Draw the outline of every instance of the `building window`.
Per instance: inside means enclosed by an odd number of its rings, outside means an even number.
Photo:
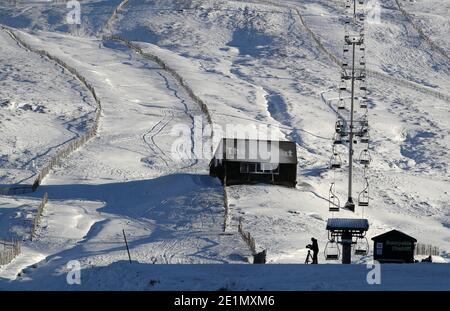
[[[271,163],[241,163],[240,166],[240,173],[264,174],[277,175],[279,174],[279,164]]]
[[[377,242],[376,245],[376,254],[378,255],[382,255],[383,251],[383,243]]]

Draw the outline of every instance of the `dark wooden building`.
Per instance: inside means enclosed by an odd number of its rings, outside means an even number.
[[[295,187],[297,174],[297,157],[296,144],[292,142],[288,141],[253,140],[249,139],[228,139],[224,138],[221,141],[210,164],[210,175],[220,178],[222,182],[228,185],[241,184],[267,183]]]
[[[417,241],[416,239],[404,233],[397,230],[393,230],[374,237],[372,239],[374,242],[374,250],[373,248],[374,259],[382,263],[410,263],[414,262],[414,254],[415,244]]]

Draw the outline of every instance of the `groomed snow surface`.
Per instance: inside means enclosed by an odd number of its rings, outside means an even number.
[[[11,263],[0,268],[0,289],[133,290],[450,290],[450,211],[449,198],[450,112],[448,106],[450,65],[441,53],[435,52],[400,13],[394,0],[382,0],[382,24],[366,26],[368,68],[380,74],[369,78],[371,141],[371,206],[354,214],[344,211],[330,215],[327,202],[329,185],[334,178],[342,201],[346,196],[345,170],[334,173],[327,170],[336,115],[326,102],[335,100],[340,70],[309,35],[293,7],[297,8],[306,23],[330,52],[340,57],[343,36],[342,1],[156,1],[130,0],[116,16],[110,18],[120,1],[95,0],[82,2],[82,26],[65,24],[66,6],[54,4],[0,4],[0,23],[13,27],[16,34],[34,48],[45,50],[75,68],[94,88],[103,108],[98,135],[55,168],[34,194],[0,198],[0,238],[23,238],[22,253]],[[21,47],[5,32],[0,30],[0,142],[0,185],[27,184],[58,148],[83,133],[91,126],[95,104],[91,94],[74,76],[56,64]],[[177,80],[157,64],[117,42],[101,40],[101,34],[118,34],[136,43],[146,53],[158,56],[175,69],[208,107],[215,126],[268,126],[277,138],[296,141],[299,155],[298,186],[294,189],[265,185],[228,187],[230,212],[227,230],[223,233],[223,190],[218,180],[208,176],[209,157],[179,160],[172,148],[177,138],[175,129],[181,124],[190,140],[207,143],[194,131],[207,125],[205,115]],[[442,254],[431,263],[381,266],[381,286],[366,283],[368,257],[353,256],[354,265],[344,266],[332,261],[320,266],[294,265],[304,262],[311,236],[318,238],[321,251],[319,262],[325,263],[322,253],[327,239],[325,224],[329,217],[364,217],[370,221],[369,238],[394,228],[402,231],[424,243],[440,247]],[[448,6],[445,2],[436,11],[423,0],[405,4],[429,38],[448,53]],[[268,249],[268,265],[247,265],[250,252],[237,232],[238,219],[242,217],[244,229],[255,237],[258,250]],[[29,241],[31,223],[44,192],[49,193],[49,203],[45,207],[37,239]],[[68,261],[80,261],[82,284],[69,286],[66,281]],[[362,168],[356,168],[356,192],[361,191]],[[133,263],[129,264],[122,229],[126,234]]]

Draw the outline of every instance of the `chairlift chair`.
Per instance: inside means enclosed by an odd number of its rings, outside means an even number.
[[[341,134],[344,130],[344,124],[343,120],[340,119],[336,121],[335,129],[336,133],[337,133]]]
[[[336,195],[334,191],[334,183],[332,183],[329,190],[329,211],[332,212],[339,212],[340,208],[340,202],[339,198]]]
[[[368,108],[367,101],[368,100],[361,99],[359,105],[360,103],[360,108],[362,109],[366,109]]]
[[[333,154],[330,160],[330,168],[333,169],[337,169],[341,168],[342,164],[342,160],[339,154],[335,151],[333,151]],[[334,146],[333,149],[335,149]]]
[[[364,83],[365,83],[366,75],[365,71],[364,70],[360,70],[359,74],[355,76],[357,77],[355,79]]]
[[[363,132],[367,132],[367,127],[368,129],[369,123],[367,117],[367,115],[363,115],[360,119],[359,122],[362,128],[364,128]]]
[[[339,260],[340,256],[340,250],[338,245],[334,239],[332,239],[327,242],[327,243],[324,250],[325,259],[328,260]]]
[[[366,124],[362,122],[361,123],[360,128],[355,134],[355,136],[360,138],[364,137],[368,135],[368,124]]]
[[[369,142],[369,135],[367,134],[361,138],[360,141],[360,142],[364,144],[368,144]]]
[[[346,109],[345,100],[342,98],[340,98],[338,102],[338,110],[344,110]]]
[[[363,190],[361,192],[358,197],[358,205],[362,207],[366,207],[369,206],[369,184],[367,176],[365,179],[365,186]]]
[[[351,76],[345,71],[344,70],[341,74],[341,80],[350,80],[351,78]],[[345,87],[344,90],[346,89]]]
[[[370,154],[368,150],[369,149],[365,149],[360,153],[359,163],[364,165],[366,166],[370,164],[371,158]]]
[[[340,138],[339,139],[335,139],[333,142],[334,145],[341,145],[345,142]]]
[[[359,237],[356,242],[354,250],[354,254],[357,255],[362,256],[366,256],[369,252],[369,243],[366,237],[362,238],[363,237]]]

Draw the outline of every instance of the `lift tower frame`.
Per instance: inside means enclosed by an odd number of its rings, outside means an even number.
[[[353,244],[356,244],[356,239],[361,239],[365,238],[366,233],[369,228],[369,224],[367,219],[360,219],[338,218],[330,218],[327,222],[328,239],[342,245],[342,264],[351,264],[351,248]]]
[[[349,136],[349,152],[348,185],[348,199],[344,207],[351,211],[355,211],[355,204],[353,200],[353,162],[354,151],[353,146],[353,141],[355,133],[354,130],[354,110],[355,88],[355,54],[356,46],[360,46],[364,44],[364,35],[355,36],[345,35],[345,41],[348,46],[352,45],[352,57],[351,80],[351,100],[350,113]]]

